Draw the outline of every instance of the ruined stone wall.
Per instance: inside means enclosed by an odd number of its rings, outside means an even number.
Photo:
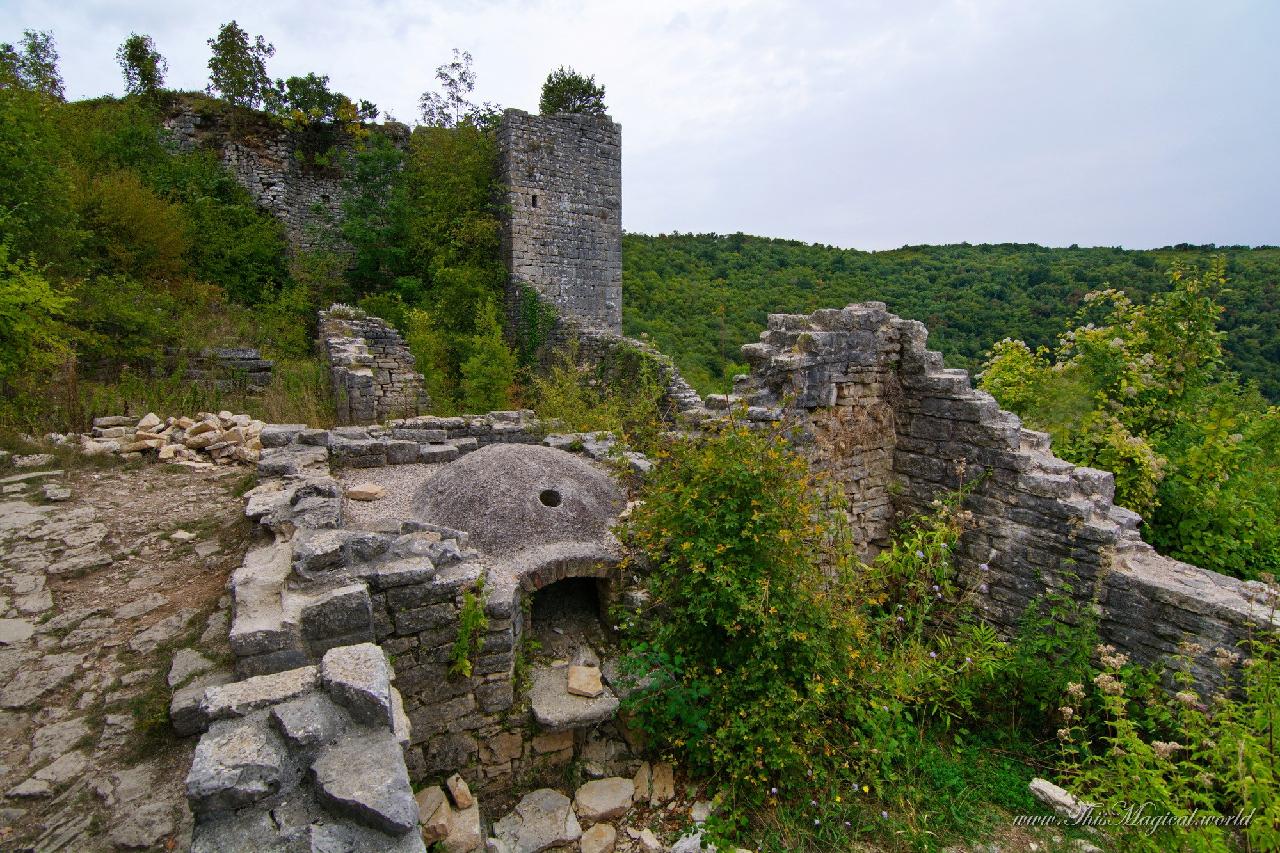
[[[417,369],[415,360],[400,334],[384,321],[345,306],[334,306],[320,313],[319,343],[329,362],[337,421],[345,425],[373,424],[391,417],[418,414],[429,405],[424,379]]]
[[[222,163],[261,208],[285,225],[289,245],[296,250],[346,246],[334,226],[342,220],[343,180],[340,170],[332,167],[307,167],[298,155],[302,146],[298,135],[259,115],[246,118],[253,125],[239,133],[232,133],[229,121],[222,112],[198,109],[193,103],[180,103],[163,123],[181,150],[209,147],[216,151]],[[402,146],[407,145],[408,127],[391,122],[372,128]],[[338,149],[347,151],[350,145],[342,144]]]
[[[606,116],[567,114],[536,116],[517,110],[506,110],[499,129],[500,179],[506,188],[503,251],[510,275],[508,300],[513,318],[517,316],[523,287],[531,287],[564,317],[574,318],[588,327],[621,331],[621,127]]]
[[[665,413],[673,418],[678,415],[700,413],[704,407],[703,400],[685,380],[672,359],[647,342],[627,337],[609,329],[593,328],[575,320],[558,318],[550,334],[548,344],[543,354],[544,367],[561,353],[573,352],[577,364],[597,371],[605,378],[619,379],[615,371],[635,367],[651,370],[662,392],[661,404]]]
[[[967,372],[944,368],[940,354],[927,350],[924,325],[890,315],[883,304],[874,302],[802,315],[772,315],[760,342],[743,348],[754,372],[720,406],[739,401],[752,405],[755,419],[784,418],[816,461],[836,472],[845,485],[865,553],[888,533],[890,497],[902,513],[925,509],[938,494],[965,484],[976,484],[966,503],[975,520],[959,542],[956,557],[961,574],[980,590],[979,606],[987,619],[1008,633],[1015,629],[1028,604],[1047,591],[1065,592],[1086,606],[1099,606],[1101,638],[1144,664],[1166,660],[1186,638],[1205,647],[1192,666],[1201,684],[1215,684],[1222,676],[1211,660],[1214,648],[1231,649],[1257,625],[1270,619],[1265,588],[1162,557],[1139,538],[1139,516],[1114,504],[1114,480],[1111,473],[1073,465],[1052,455],[1048,435],[1023,428],[1017,416],[1001,410],[989,394],[972,388]]]
[[[185,356],[186,364],[185,379],[223,389],[242,388],[249,390],[259,390],[270,384],[274,365],[272,360],[262,358],[260,351],[255,348],[213,348]],[[182,358],[184,354],[174,351],[166,354],[175,359]]]

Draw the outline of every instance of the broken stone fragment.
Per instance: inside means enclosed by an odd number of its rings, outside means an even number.
[[[385,489],[383,486],[371,483],[364,483],[348,487],[345,492],[346,496],[350,499],[360,501],[374,501],[382,498],[385,494]]]
[[[318,746],[330,740],[337,731],[340,725],[339,712],[331,700],[322,694],[314,692],[271,708],[272,722],[287,741],[295,746],[306,749]]]
[[[651,774],[650,805],[657,805],[665,803],[672,799],[675,795],[674,782],[674,771],[671,764],[664,762],[660,762],[652,765]]]
[[[366,825],[394,835],[404,834],[417,826],[419,819],[418,805],[413,795],[399,747],[386,731],[365,731],[354,736],[350,734],[323,751],[312,766],[319,799],[336,812],[350,817]]]
[[[459,809],[468,809],[474,802],[474,798],[466,782],[460,775],[455,773],[445,783],[454,805]]]
[[[240,720],[215,722],[197,745],[186,781],[187,793],[193,809],[198,814],[239,808],[278,793],[286,778],[286,752],[278,737],[266,724],[264,719],[246,718]]]
[[[568,692],[573,695],[594,698],[602,694],[604,689],[601,679],[601,670],[595,666],[571,665],[568,669]]]
[[[613,825],[608,823],[598,823],[585,831],[579,842],[580,853],[612,853],[615,849],[617,837],[617,832]]]
[[[569,798],[554,790],[545,788],[536,790],[524,796],[513,811],[494,824],[494,836],[513,853],[538,853],[549,848],[573,843],[583,835]]]
[[[423,841],[429,844],[443,840],[448,835],[451,812],[443,791],[438,785],[420,790],[415,796],[421,818],[421,832]]]
[[[590,824],[608,820],[621,816],[631,807],[635,791],[635,784],[631,779],[612,777],[586,783],[577,790],[574,802],[577,815],[584,821]]]
[[[0,645],[8,645],[22,643],[30,639],[34,632],[34,626],[30,622],[20,619],[0,619]]]
[[[215,663],[193,649],[185,648],[177,651],[173,657],[167,679],[168,684],[172,688],[184,682],[195,675],[213,669]]]
[[[395,723],[390,693],[390,668],[380,647],[372,643],[364,643],[356,645],[334,648],[325,653],[320,666],[320,677],[331,697],[339,704],[347,708],[356,719],[363,722],[385,726],[389,730],[393,730]]]
[[[142,419],[138,421],[135,428],[140,431],[149,431],[162,425],[161,419],[155,413],[148,413]]]
[[[70,488],[61,485],[53,484],[45,484],[42,488],[42,492],[45,499],[51,502],[63,502],[71,499],[72,494]]]

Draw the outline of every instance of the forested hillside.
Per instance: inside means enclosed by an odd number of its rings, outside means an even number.
[[[977,369],[990,345],[1006,337],[1022,339],[1032,346],[1053,345],[1086,293],[1109,286],[1121,289],[1140,302],[1169,287],[1166,269],[1178,259],[1204,267],[1212,256],[1225,255],[1228,286],[1218,299],[1225,308],[1222,323],[1228,367],[1257,384],[1272,402],[1280,398],[1280,248],[1185,246],[1149,251],[1108,248],[1049,248],[1028,244],[919,246],[875,253],[742,235],[628,235],[624,237],[624,329],[628,335],[649,334],[662,349],[674,356],[688,379],[703,392],[726,390],[733,374],[743,370],[738,347],[755,340],[769,312],[803,312],[865,300],[880,300],[901,316],[922,321],[929,327],[931,347],[942,350],[950,365]]]

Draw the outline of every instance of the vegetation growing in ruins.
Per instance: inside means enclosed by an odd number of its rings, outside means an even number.
[[[1200,270],[1176,262],[1170,271],[1170,290],[1153,294],[1147,304],[1135,304],[1122,292],[1111,289],[1086,294],[1079,313],[1052,351],[1009,339],[995,344],[981,376],[981,385],[1029,424],[1053,434],[1055,452],[1072,461],[1116,473],[1117,502],[1144,515],[1146,538],[1162,552],[1206,568],[1248,578],[1280,571],[1280,409],[1271,405],[1226,369],[1218,299],[1226,284],[1226,262],[1219,258]]]
[[[577,113],[597,115],[604,115],[607,109],[604,102],[605,88],[601,85],[596,84],[594,75],[582,75],[570,67],[561,66],[549,74],[542,87],[539,106],[540,111],[543,115],[558,113]]]
[[[450,653],[450,674],[462,678],[470,677],[474,658],[481,649],[488,623],[484,613],[485,601],[485,593],[482,586],[473,591],[469,590],[464,593],[462,606],[459,613],[459,622],[458,633]]]
[[[1254,640],[1243,675],[1232,670],[1232,650],[1222,650],[1224,692],[1203,705],[1184,674],[1171,699],[1160,692],[1160,672],[1135,669],[1098,644],[1089,611],[1053,594],[1030,607],[1017,637],[1004,642],[977,618],[985,590],[982,565],[967,581],[958,574],[951,551],[968,520],[962,494],[941,500],[897,530],[892,546],[867,565],[853,558],[838,499],[780,437],[735,427],[675,444],[647,483],[625,531],[632,555],[649,572],[650,607],[623,627],[629,642],[626,670],[640,685],[627,704],[654,747],[684,761],[693,775],[719,792],[721,807],[706,827],[714,841],[762,850],[849,849],[863,843],[932,851],[989,833],[1003,814],[1037,814],[1025,783],[1055,767],[1057,780],[1107,809],[1150,798],[1153,812],[1229,814],[1258,805],[1258,815],[1248,830],[1250,849],[1270,849],[1280,838],[1275,812],[1274,732],[1280,711],[1273,640]],[[1166,850],[1189,836],[1140,826],[1108,827],[1107,849]],[[1204,850],[1244,847],[1245,832],[1228,827],[1200,832]]]

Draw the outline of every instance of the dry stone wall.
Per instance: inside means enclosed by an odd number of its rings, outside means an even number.
[[[319,343],[329,362],[337,419],[343,425],[373,424],[391,417],[418,414],[430,405],[424,380],[408,347],[399,333],[383,320],[345,306],[334,305],[329,310],[320,312]]]
[[[510,276],[508,299],[513,316],[518,314],[523,288],[531,287],[563,316],[575,318],[587,326],[621,332],[621,127],[606,116],[571,114],[536,116],[517,110],[506,110],[499,128],[500,179],[507,189],[503,249]]]
[[[1017,416],[1001,410],[990,395],[972,388],[967,372],[944,368],[940,354],[927,349],[924,325],[889,314],[882,303],[871,302],[804,315],[771,315],[760,341],[742,349],[754,372],[737,383],[734,397],[711,400],[712,405],[749,404],[748,416],[757,420],[784,419],[818,464],[833,471],[848,491],[854,525],[865,556],[871,556],[887,535],[893,510],[920,511],[942,492],[974,483],[966,504],[976,518],[958,545],[958,565],[982,593],[981,607],[987,619],[1006,631],[1014,631],[1028,604],[1047,591],[1061,591],[1099,610],[1102,639],[1147,664],[1168,659],[1185,638],[1204,648],[1192,667],[1201,684],[1216,684],[1221,677],[1211,654],[1218,648],[1232,649],[1255,628],[1273,618],[1263,585],[1241,581],[1160,556],[1139,538],[1140,516],[1114,504],[1114,480],[1111,473],[1074,465],[1052,455],[1048,435],[1023,428]]]

